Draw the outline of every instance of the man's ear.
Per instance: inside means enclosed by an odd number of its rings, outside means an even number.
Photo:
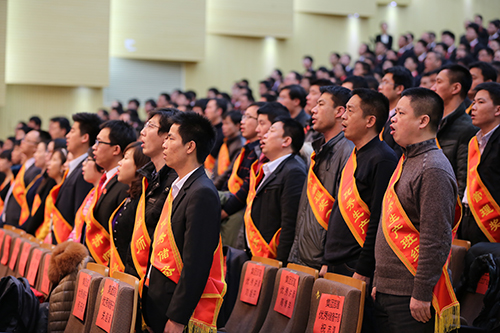
[[[292,143],[292,138],[289,136],[287,136],[283,138],[284,140],[282,144],[282,147],[285,148],[290,147]]]
[[[376,116],[372,115],[370,115],[366,118],[368,118],[366,125],[367,128],[374,128],[376,124]]]
[[[188,141],[190,142],[186,143],[187,149],[187,154],[192,154],[196,149],[196,145],[195,141]]]
[[[117,156],[121,154],[123,158],[123,154],[120,146],[119,145],[115,145],[114,144],[113,149],[112,155]]]
[[[423,115],[420,117],[419,128],[419,129],[423,129],[427,127],[429,125],[430,121],[430,117],[427,115]]]
[[[346,111],[345,107],[341,106],[339,106],[335,108],[336,112],[336,114],[335,118],[341,118],[345,112]]]
[[[89,134],[87,133],[81,136],[81,143],[89,143],[90,145],[89,138]]]

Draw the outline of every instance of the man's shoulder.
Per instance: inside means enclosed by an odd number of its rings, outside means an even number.
[[[300,157],[300,156],[296,154],[293,154],[287,158],[281,163],[283,172],[286,173],[297,170],[297,171],[301,171],[306,172],[306,167],[304,162]]]

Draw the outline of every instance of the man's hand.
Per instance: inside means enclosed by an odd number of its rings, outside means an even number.
[[[418,300],[412,297],[410,301],[410,309],[412,317],[416,320],[420,322],[424,323],[428,322],[431,318],[431,312],[430,310],[431,302],[426,302]]]
[[[323,265],[321,268],[321,269],[319,273],[319,277],[324,277],[327,272],[328,267],[327,265]]]
[[[374,302],[376,299],[376,287],[373,287],[372,289],[371,296]]]
[[[185,325],[177,323],[171,320],[168,320],[166,324],[164,329],[164,333],[182,333],[184,329]]]
[[[227,218],[228,216],[228,214],[223,210],[221,210],[221,220],[223,220]]]
[[[354,273],[353,278],[363,281],[366,283],[366,287],[368,288],[370,283],[370,279],[369,277],[363,276],[357,273]]]

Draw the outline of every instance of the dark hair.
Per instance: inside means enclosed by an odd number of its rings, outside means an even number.
[[[259,84],[263,84],[266,88],[266,90],[270,90],[272,87],[272,86],[271,82],[267,80],[262,80],[264,81],[260,81]]]
[[[246,96],[249,101],[252,102],[256,100],[254,98],[251,90],[246,88],[248,90],[242,94],[242,96]]]
[[[283,130],[284,132],[283,137],[290,137],[292,140],[291,147],[294,154],[298,153],[302,147],[305,139],[305,135],[303,126],[297,121],[289,117],[277,117],[273,123],[281,122],[283,125]]]
[[[211,99],[205,98],[201,98],[203,99],[199,99],[194,103],[193,108],[195,107],[199,107],[203,110],[201,111],[204,112],[208,103],[208,101]]]
[[[40,138],[39,142],[43,142],[47,145],[51,140],[51,136],[50,135],[47,131],[39,130],[39,134]],[[61,139],[65,141],[66,143],[66,139]]]
[[[0,153],[0,159],[7,159],[10,163],[11,161],[12,149],[8,150],[5,150]]]
[[[460,83],[461,87],[460,96],[463,99],[465,99],[470,88],[472,84],[472,77],[468,69],[462,65],[456,64],[445,65],[445,66],[441,67],[440,72],[444,70],[448,70],[447,76],[448,76],[450,83]]]
[[[92,147],[100,130],[100,126],[102,122],[97,114],[91,113],[81,112],[83,113],[77,113],[72,115],[73,122],[79,122],[80,135],[88,134],[89,138],[88,145],[89,143],[89,147]]]
[[[350,82],[353,86],[353,89],[362,88],[368,88],[368,84],[365,78],[361,76],[348,76],[341,84]]]
[[[295,77],[296,80],[300,82],[302,79],[302,74],[301,76],[298,72],[294,71],[289,72],[292,73],[293,73]]]
[[[195,91],[191,90],[187,90],[189,91],[184,92],[185,97],[190,101],[194,101],[192,100],[196,99],[196,95],[197,96]]]
[[[476,91],[484,90],[488,92],[490,97],[491,98],[494,105],[496,106],[500,105],[500,83],[494,82],[483,82],[485,83],[478,84],[476,87]]]
[[[452,32],[448,30],[444,30],[442,33],[442,35],[448,35],[450,37],[454,40],[455,40],[455,34]]]
[[[150,161],[150,158],[143,153],[142,146],[141,148],[142,143],[136,141],[128,144],[124,151],[124,153],[133,148],[133,160],[137,170],[141,168]],[[143,176],[136,171],[134,180],[131,183],[129,188],[127,192],[131,199],[136,199],[140,197],[142,192],[142,180]]]
[[[354,64],[361,64],[363,68],[363,75],[366,75],[371,73],[371,68],[369,64],[363,61],[359,61],[359,60]]]
[[[62,138],[58,138],[50,141],[54,142],[54,150],[57,149],[63,148],[65,149],[67,148],[67,144],[66,139]]]
[[[313,62],[313,58],[311,56],[307,55],[303,57],[305,58],[303,59],[307,59],[311,61],[312,62]]]
[[[165,93],[161,93],[160,96],[164,96],[167,102],[170,102],[171,100],[171,96],[167,93],[163,92]],[[179,93],[182,94],[182,91],[178,90]]]
[[[420,43],[426,48],[428,44],[425,40],[421,39],[420,39],[416,42],[419,43]]]
[[[168,133],[172,124],[172,117],[176,115],[180,111],[174,108],[161,108],[163,109],[153,110],[149,115],[148,121],[149,119],[150,121],[153,117],[158,115],[160,119],[159,120],[159,126],[160,126],[157,131],[157,135]]]
[[[178,112],[173,118],[173,124],[179,125],[179,134],[182,139],[182,143],[185,144],[191,141],[194,141],[196,145],[196,156],[198,163],[202,164],[214,146],[216,138],[216,131],[207,118],[194,112]]]
[[[429,76],[436,74],[438,74],[440,70],[438,69],[436,70],[434,70],[429,72],[425,72],[421,74],[421,78]]]
[[[378,81],[374,76],[370,75],[364,77],[367,83],[368,87],[368,88],[373,90],[378,91],[379,82]]]
[[[488,81],[490,80],[494,82],[497,80],[497,72],[495,68],[491,65],[488,63],[479,61],[473,63],[469,66],[469,70],[473,68],[479,68],[483,77],[484,81]]]
[[[489,47],[483,47],[479,49],[478,48],[477,53],[478,53],[483,50],[487,50],[486,51],[488,54],[489,55],[492,57],[494,57],[494,51]]]
[[[499,19],[496,19],[489,21],[489,23],[494,25],[497,29],[500,29],[500,21]]]
[[[467,28],[471,28],[475,30],[476,34],[479,35],[479,25],[475,23],[469,23],[469,26],[468,24]]]
[[[261,114],[267,115],[268,119],[271,123],[273,123],[277,117],[290,117],[290,114],[287,108],[280,103],[278,102],[265,102],[257,111],[258,115]]]
[[[231,101],[231,97],[225,92],[220,92],[219,95],[221,95],[222,98],[229,102]]]
[[[92,147],[90,147],[87,152],[89,157],[93,160],[97,171],[100,173],[104,172],[105,170],[95,162],[95,156]]]
[[[220,94],[219,93],[219,90],[217,88],[213,87],[209,88],[208,91],[210,91],[214,93],[216,95]]]
[[[145,101],[145,104],[149,104],[148,103],[154,108],[158,107],[157,106],[157,105],[156,101],[152,99],[149,99]]]
[[[114,145],[118,145],[120,147],[122,154],[129,143],[136,141],[136,133],[132,126],[122,121],[118,120],[108,120],[100,126],[101,130],[107,128],[109,129],[109,138],[110,142]]]
[[[282,88],[281,88],[280,92],[286,90],[288,90],[288,94],[291,100],[299,99],[300,103],[300,106],[303,108],[306,104],[307,100],[306,102],[307,93],[303,87],[299,85],[295,84],[291,85],[289,85]]]
[[[392,78],[394,82],[394,87],[401,86],[405,89],[411,88],[414,84],[414,80],[412,75],[410,71],[406,68],[402,66],[395,66],[393,67],[388,69],[383,73],[386,74],[392,74]]]
[[[50,119],[51,122],[55,122],[59,124],[59,126],[61,129],[65,129],[67,134],[70,131],[71,127],[69,121],[66,117],[54,117]]]
[[[247,107],[257,106],[259,108],[265,105],[268,102],[253,102]]]
[[[222,114],[226,112],[227,110],[227,101],[224,99],[218,98],[214,98],[209,100],[214,100],[216,103],[216,108],[219,109],[219,107],[222,111]]]
[[[321,94],[328,93],[330,96],[334,104],[334,107],[341,106],[345,107],[347,102],[351,97],[351,92],[349,89],[339,86],[329,85],[331,86],[324,86],[320,88],[320,90]]]
[[[410,100],[410,105],[414,112],[415,116],[428,115],[430,119],[429,123],[431,131],[436,132],[441,121],[443,115],[444,109],[444,103],[440,96],[435,92],[429,89],[417,87],[404,90],[401,97],[407,96]]]
[[[265,99],[267,103],[268,102],[272,102],[277,101],[277,96],[273,94],[265,93],[267,94],[263,94],[261,97]]]
[[[61,166],[66,162],[68,153],[66,149],[67,148],[58,148],[53,150],[53,155],[57,153],[59,154],[61,161]]]
[[[381,93],[370,89],[362,88],[352,90],[352,96],[357,95],[361,100],[360,106],[363,112],[364,117],[372,115],[376,117],[375,130],[379,133],[381,132],[384,126],[387,121],[389,113],[389,100]]]
[[[130,103],[134,103],[138,109],[139,105],[140,107],[140,103],[138,99],[136,98],[132,98],[134,99],[131,99],[127,102]]]
[[[31,121],[35,123],[36,125],[41,126],[42,122],[40,118],[37,116],[33,116],[29,119],[30,123]]]
[[[315,85],[321,88],[321,87],[334,85],[331,80],[325,79],[318,79],[311,82],[311,86],[314,85]]]
[[[242,115],[240,112],[236,111],[228,111],[230,112],[226,112],[222,115],[222,119],[224,119],[229,118],[233,124],[238,125],[241,123]]]

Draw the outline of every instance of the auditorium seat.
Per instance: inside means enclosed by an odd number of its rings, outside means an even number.
[[[471,245],[470,241],[455,239],[452,244],[451,255],[449,266],[449,270],[451,271],[451,278],[453,287],[455,288],[457,287],[463,273],[465,266],[465,257]]]
[[[89,270],[91,270],[100,274],[104,276],[105,277],[109,277],[109,268],[103,265],[91,262],[88,262],[86,268]]]

